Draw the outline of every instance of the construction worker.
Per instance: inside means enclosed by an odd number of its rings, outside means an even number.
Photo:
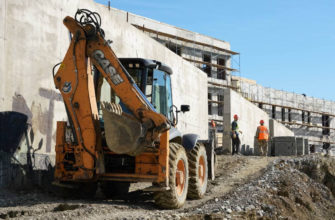
[[[267,156],[268,140],[269,135],[268,133],[268,129],[264,125],[264,121],[262,120],[260,120],[260,126],[257,127],[256,137],[258,141],[258,145],[261,153],[261,156]]]
[[[214,120],[211,120],[211,126],[214,130],[216,128],[216,124]]]
[[[234,119],[231,125],[231,130],[232,146],[232,155],[237,154],[239,153],[240,141],[239,136],[240,132],[242,135],[242,131],[239,130],[238,121],[238,115],[235,114],[234,117]]]

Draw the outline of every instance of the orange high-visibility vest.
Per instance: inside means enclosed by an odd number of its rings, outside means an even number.
[[[268,140],[268,129],[264,126],[262,125],[258,127],[259,131],[258,140]]]

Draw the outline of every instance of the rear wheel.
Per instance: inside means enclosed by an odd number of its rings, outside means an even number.
[[[107,198],[111,198],[124,195],[128,193],[129,192],[130,184],[129,182],[124,182],[110,181],[106,181],[101,183],[101,190],[103,193]]]
[[[188,198],[193,199],[198,199],[203,197],[205,193],[207,188],[208,178],[208,167],[206,150],[203,144],[197,143],[195,147],[187,154],[188,158],[189,166],[189,172],[190,176],[188,194],[187,193]]]
[[[169,185],[170,189],[168,191],[158,192],[154,194],[155,203],[161,207],[169,209],[173,209],[182,207],[185,203],[188,189],[188,185],[189,181],[188,164],[187,156],[184,148],[180,144],[174,143],[170,143],[169,148],[170,148],[169,159]]]

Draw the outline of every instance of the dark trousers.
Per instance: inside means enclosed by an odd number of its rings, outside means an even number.
[[[240,140],[238,136],[236,138],[232,138],[232,154],[233,156],[236,152],[236,155],[239,151],[240,144]]]

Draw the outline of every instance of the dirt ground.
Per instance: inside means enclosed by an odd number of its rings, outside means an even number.
[[[264,219],[335,219],[335,159],[317,155],[312,155],[301,157],[290,158],[243,156],[235,156],[219,155],[216,180],[210,182],[205,197],[200,200],[188,200],[186,205],[182,209],[174,210],[161,210],[153,202],[151,193],[140,190],[149,185],[136,183],[131,186],[131,192],[121,198],[107,201],[99,191],[94,200],[84,200],[64,199],[52,193],[39,190],[32,192],[24,191],[20,192],[0,191],[0,219],[138,219]]]

